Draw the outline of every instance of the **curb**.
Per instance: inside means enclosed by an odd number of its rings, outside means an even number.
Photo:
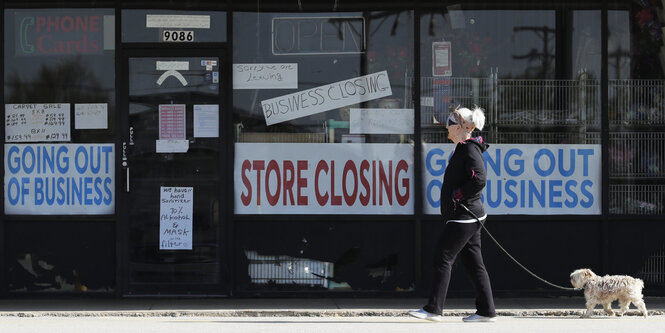
[[[41,317],[408,317],[406,310],[366,310],[361,310],[207,310],[203,311],[195,310],[114,311],[37,311],[1,312],[0,317],[24,317],[28,318]],[[538,309],[540,310],[497,310],[497,316],[526,317],[580,317],[586,310]],[[472,310],[445,310],[443,316],[449,317],[459,317],[468,316],[476,312]],[[657,310],[650,310],[648,315],[653,316],[665,315],[665,311]],[[640,312],[631,310],[624,316],[640,316]],[[602,310],[596,310],[595,315],[600,316],[605,316]]]

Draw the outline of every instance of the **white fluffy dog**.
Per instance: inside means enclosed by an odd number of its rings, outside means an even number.
[[[597,304],[601,304],[608,315],[615,315],[610,304],[615,300],[619,299],[620,309],[616,314],[621,317],[629,308],[631,302],[637,307],[644,317],[647,317],[647,310],[643,298],[642,291],[644,284],[641,279],[623,275],[615,275],[611,276],[607,275],[603,277],[597,275],[589,269],[578,269],[571,273],[570,278],[571,284],[578,289],[584,289],[587,311],[582,317],[590,317],[593,313],[593,309]]]

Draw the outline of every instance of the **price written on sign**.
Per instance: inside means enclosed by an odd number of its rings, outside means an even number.
[[[160,202],[160,250],[192,250],[193,213],[193,187],[161,187]]]
[[[5,142],[59,142],[71,140],[70,125],[70,103],[59,103],[57,104],[5,104]]]

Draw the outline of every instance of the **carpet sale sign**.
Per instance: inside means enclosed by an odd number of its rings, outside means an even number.
[[[234,197],[236,214],[413,214],[413,147],[405,144],[324,144],[236,143],[235,147],[234,176]]]

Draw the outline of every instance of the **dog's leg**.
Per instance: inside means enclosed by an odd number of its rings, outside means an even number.
[[[629,308],[631,302],[630,299],[629,299],[621,297],[619,299],[620,310],[617,312],[617,316],[621,316],[627,312]]]
[[[645,305],[644,301],[641,299],[637,300],[633,300],[633,302],[636,306],[642,313],[643,317],[648,317],[648,312]]]
[[[614,312],[611,307],[612,302],[610,301],[611,302],[604,303],[603,306],[605,313],[611,316],[614,316]]]
[[[586,305],[587,309],[586,313],[581,316],[583,318],[588,318],[593,314],[594,310],[593,310],[596,304],[589,301],[587,301]]]

